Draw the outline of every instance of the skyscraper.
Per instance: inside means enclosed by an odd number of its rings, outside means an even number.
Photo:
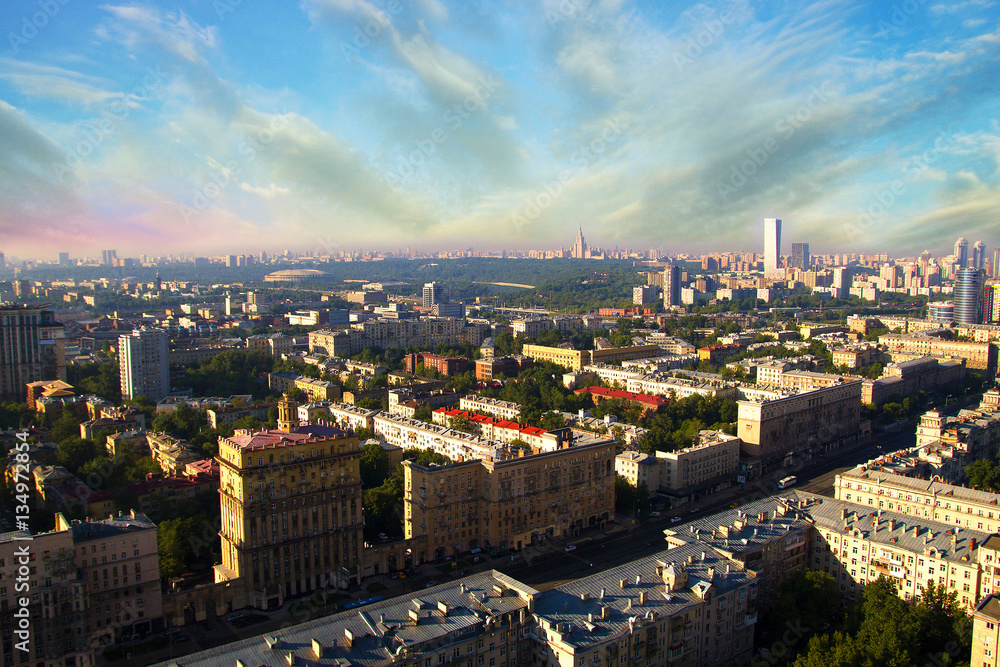
[[[981,324],[981,295],[983,284],[982,272],[972,268],[960,268],[956,274],[954,292],[954,313],[955,321],[960,324]]]
[[[985,269],[986,259],[986,247],[984,242],[980,240],[974,243],[971,260],[971,267],[980,271]]]
[[[582,225],[579,230],[577,238],[571,250],[571,257],[576,258],[587,258],[588,248],[582,233]]]
[[[246,583],[248,604],[260,608],[277,608],[289,597],[329,588],[346,587],[361,576],[358,567],[364,545],[358,436],[353,433],[322,424],[298,425],[297,405],[286,396],[278,403],[279,429],[252,433],[244,430],[229,438],[219,438],[222,564],[216,567],[216,582],[242,577]]]
[[[793,243],[791,254],[791,266],[803,270],[809,269],[811,264],[810,252],[808,243]]]
[[[784,273],[779,268],[781,241],[781,219],[764,218],[764,275],[768,278],[784,278]]]
[[[58,261],[60,266],[69,266],[69,252],[59,252],[58,255]]]
[[[66,367],[64,345],[64,325],[55,319],[55,314],[44,306],[7,305],[0,308],[0,400],[22,402],[26,397],[26,384],[44,380],[66,380]]]
[[[442,283],[436,282],[425,283],[422,292],[422,305],[426,307],[431,307],[438,304],[447,303],[445,291],[445,287]]]
[[[109,250],[102,250],[102,264],[106,266],[110,266],[114,264],[117,257],[116,250],[113,249]]]
[[[965,237],[960,237],[955,242],[953,254],[960,268],[964,268],[968,267],[969,254],[968,253],[968,241]]]
[[[124,334],[119,337],[119,356],[122,399],[133,399],[139,396],[144,396],[154,402],[164,398],[170,391],[169,377],[167,332],[161,329],[143,327],[135,330],[130,334]]]
[[[682,305],[680,293],[681,289],[681,271],[679,266],[669,265],[665,267],[663,275],[663,288],[664,308],[667,309],[674,306],[678,307]]]

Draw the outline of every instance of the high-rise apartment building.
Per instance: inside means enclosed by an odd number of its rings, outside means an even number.
[[[956,240],[954,247],[953,255],[960,269],[968,267],[969,259],[969,244],[967,238],[961,237]]]
[[[102,250],[102,264],[106,266],[110,266],[114,265],[117,258],[116,250],[112,249],[108,250]]]
[[[803,270],[809,269],[811,262],[810,252],[808,243],[793,243],[791,254],[791,266]]]
[[[671,265],[667,265],[663,273],[663,288],[664,308],[677,307],[681,306],[681,271],[679,266]]]
[[[58,262],[60,266],[69,266],[70,262],[69,253],[67,252],[59,252],[58,255]]]
[[[445,287],[442,283],[436,282],[424,283],[422,294],[422,305],[425,307],[431,307],[438,304],[447,303]]]
[[[363,547],[359,440],[352,432],[317,423],[299,427],[296,403],[285,397],[279,404],[279,429],[253,433],[243,429],[230,438],[219,438],[222,564],[216,567],[216,582],[243,577],[249,603],[259,608],[279,608],[288,597],[348,585],[357,575]]]
[[[64,345],[64,326],[55,319],[55,314],[44,306],[7,305],[0,307],[0,401],[25,401],[27,383],[45,380],[66,380],[66,367]]]
[[[983,275],[980,270],[972,268],[961,268],[956,273],[954,292],[954,313],[955,321],[960,324],[978,324],[982,322],[981,303],[981,296],[983,284]]]
[[[768,278],[783,278],[784,274],[779,267],[781,243],[781,219],[764,218],[764,275]]]
[[[124,334],[119,337],[119,358],[122,399],[130,399],[143,396],[154,402],[164,398],[170,391],[169,377],[167,333],[161,329],[143,327],[135,330],[130,334]]]
[[[986,247],[984,242],[980,240],[975,242],[973,246],[971,261],[971,267],[977,270],[984,270],[986,266]]]

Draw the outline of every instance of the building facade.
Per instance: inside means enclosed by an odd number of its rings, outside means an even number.
[[[20,402],[25,400],[25,388],[27,384],[40,381],[66,380],[64,326],[55,319],[55,314],[44,306],[4,305],[0,308],[0,400]]]
[[[232,437],[219,439],[222,564],[216,567],[216,583],[243,577],[250,604],[259,608],[276,608],[288,597],[347,585],[356,575],[363,549],[359,441],[353,433],[323,425],[298,426],[296,404],[286,398],[279,403],[279,430],[254,433],[242,430]]]
[[[154,402],[164,398],[170,391],[167,336],[166,330],[143,327],[135,330],[130,334],[124,334],[119,337],[119,358],[122,399],[132,399],[143,396]]]

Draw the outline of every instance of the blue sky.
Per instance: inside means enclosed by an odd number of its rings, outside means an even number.
[[[624,0],[534,0],[502,2],[423,0],[230,0],[99,4],[74,0],[3,2],[0,14],[0,247],[9,255],[49,257],[62,250],[81,257],[112,246],[124,254],[208,253],[290,248],[323,252],[364,248],[569,247],[579,224],[592,244],[668,251],[761,250],[761,218],[782,217],[785,243],[805,240],[817,252],[947,253],[957,235],[987,242],[990,254],[1000,243],[1000,16],[995,0],[878,2],[628,2]]]

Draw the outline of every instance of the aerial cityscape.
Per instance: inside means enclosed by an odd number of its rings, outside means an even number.
[[[0,667],[260,666],[545,667],[772,665],[791,667],[1000,667],[1000,95],[1000,25],[993,0],[946,3],[663,3],[617,0],[304,0],[294,3],[144,1],[110,6],[59,0],[17,0],[0,7],[6,40],[0,60],[0,554]]]

